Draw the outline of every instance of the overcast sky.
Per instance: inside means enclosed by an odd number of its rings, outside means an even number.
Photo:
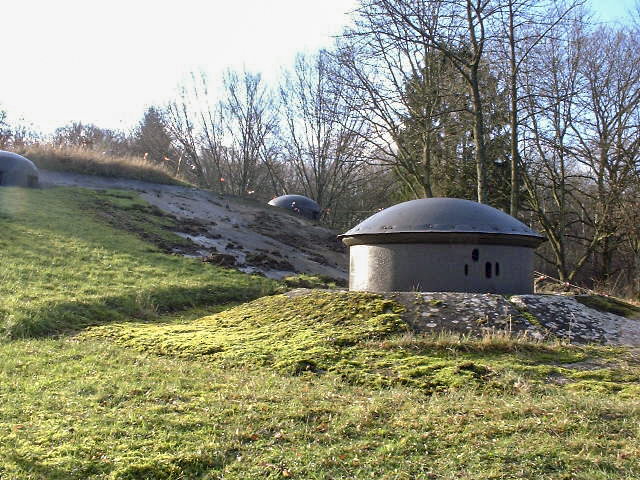
[[[128,129],[138,122],[147,106],[164,103],[174,97],[177,85],[185,80],[191,71],[206,71],[213,81],[228,67],[263,72],[267,78],[275,78],[282,67],[291,65],[296,52],[311,51],[332,45],[332,35],[338,35],[348,20],[346,13],[354,8],[357,0],[2,0],[2,74],[0,78],[0,108],[6,110],[11,121],[22,119],[46,134],[75,120],[104,127]],[[608,21],[623,17],[625,9],[633,5],[634,0],[592,0],[595,9]]]

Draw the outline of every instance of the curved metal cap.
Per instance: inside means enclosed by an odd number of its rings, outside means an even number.
[[[469,242],[507,244],[537,247],[545,238],[515,218],[490,206],[467,200],[452,198],[430,198],[408,201],[392,206],[373,215],[339,237],[346,245],[386,243],[455,242],[465,243]]]
[[[29,169],[37,174],[38,170],[34,163],[30,160],[18,154],[12,152],[4,151],[0,150],[0,166],[4,169]]]
[[[298,209],[303,209],[315,212],[320,212],[321,210],[320,206],[313,200],[305,196],[291,194],[293,195],[285,195],[275,198],[267,203],[270,205],[293,210]]]

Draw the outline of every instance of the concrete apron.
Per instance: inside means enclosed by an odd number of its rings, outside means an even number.
[[[578,302],[573,296],[557,295],[516,295],[509,297],[493,294],[486,294],[447,292],[388,292],[381,295],[404,305],[407,309],[405,320],[415,332],[419,333],[444,331],[479,336],[492,332],[510,332],[516,335],[527,335],[536,339],[559,340],[575,344],[589,344],[594,343],[608,345],[640,346],[640,319],[628,318],[590,308]]]

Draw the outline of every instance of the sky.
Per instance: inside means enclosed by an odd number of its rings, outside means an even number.
[[[346,13],[355,6],[354,0],[13,0],[2,0],[2,36],[0,88],[0,108],[6,110],[11,120],[23,119],[39,130],[49,132],[72,121],[81,121],[107,128],[128,128],[139,122],[147,106],[162,104],[175,97],[178,85],[189,77],[190,72],[206,72],[211,80],[218,80],[225,68],[244,69],[275,77],[283,65],[291,65],[297,51],[312,51],[331,45],[333,36],[338,34],[347,22]]]
[[[164,104],[175,97],[179,85],[187,80],[191,72],[206,72],[212,84],[226,68],[262,72],[266,80],[276,80],[281,69],[292,65],[296,52],[311,52],[330,45],[349,20],[347,13],[356,7],[356,0],[13,0],[2,0],[2,37],[0,87],[0,109],[7,110],[10,122],[22,122],[43,133],[52,133],[54,129],[76,121],[95,124],[101,127],[128,130],[138,123],[147,107]],[[591,0],[596,13],[606,21],[620,20],[636,0]]]

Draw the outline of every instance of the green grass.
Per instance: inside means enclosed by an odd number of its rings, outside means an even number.
[[[15,188],[1,188],[0,193],[0,324],[0,337],[12,338],[59,333],[101,323],[134,318],[151,319],[159,312],[183,309],[200,305],[211,305],[253,298],[274,290],[275,283],[259,277],[253,277],[163,252],[171,246],[183,246],[184,240],[170,232],[172,219],[154,213],[152,208],[128,193],[108,192],[98,193],[80,189],[31,190]]]
[[[402,309],[395,303],[375,295],[363,293],[334,293],[322,292],[290,299],[284,295],[266,297],[184,325],[164,324],[149,328],[142,324],[115,324],[90,330],[85,336],[109,338],[116,342],[142,351],[183,356],[207,356],[214,362],[230,366],[271,366],[285,373],[299,373],[305,371],[326,371],[335,369],[336,365],[351,360],[349,353],[359,348],[362,341],[383,338],[394,332],[404,331],[408,328],[397,313]]]
[[[497,333],[479,339],[454,335],[422,336],[409,333],[400,305],[373,294],[336,291],[252,299],[280,288],[275,283],[165,252],[190,246],[170,232],[175,221],[129,193],[110,191],[98,193],[76,189],[28,190],[0,188],[0,328],[5,341],[0,342],[0,479],[5,480],[124,480],[289,478],[308,479],[640,479],[640,361],[637,353],[619,348],[544,343]]]
[[[514,378],[512,390],[498,392],[475,385],[426,395],[418,389],[405,387],[377,388],[349,383],[332,374],[285,375],[266,367],[221,368],[203,359],[155,355],[122,348],[111,343],[71,338],[14,341],[0,347],[0,477],[4,479],[245,479],[249,478],[358,479],[628,479],[640,476],[640,400],[599,391],[577,392],[552,384],[531,383],[525,378]]]
[[[499,333],[476,339],[444,334],[434,337],[411,334],[401,316],[404,307],[377,295],[358,292],[317,292],[306,295],[265,297],[188,323],[165,322],[152,325],[141,323],[117,323],[89,329],[81,338],[108,339],[127,348],[158,354],[200,359],[221,368],[269,367],[283,374],[299,374],[304,372],[331,373],[350,383],[376,388],[406,385],[428,394],[455,389],[476,387],[495,391],[512,391],[515,377],[531,384],[544,384],[550,381],[559,382],[574,390],[608,390],[630,397],[640,394],[640,369],[623,363],[607,364],[612,359],[625,358],[624,350],[611,348],[579,347],[558,343],[550,344]],[[589,372],[574,368],[573,364],[582,365],[589,361]]]

